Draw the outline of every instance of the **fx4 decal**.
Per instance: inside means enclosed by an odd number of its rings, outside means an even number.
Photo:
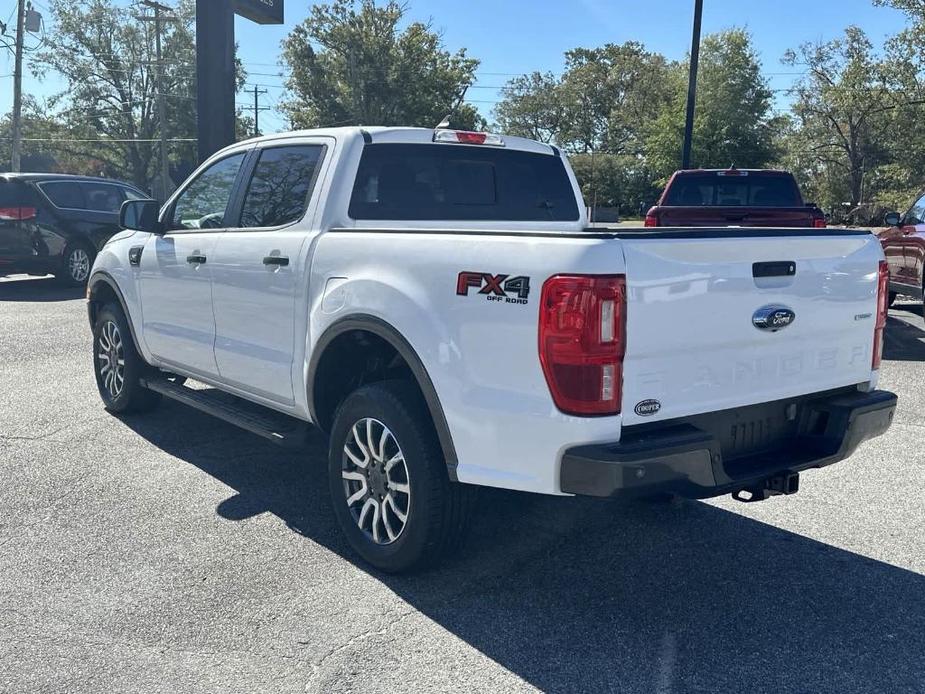
[[[469,296],[470,289],[477,290],[477,295],[484,295],[488,301],[494,301],[518,304],[527,304],[530,291],[530,277],[520,276],[511,277],[505,273],[496,275],[489,273],[464,271],[459,273],[457,281],[456,294],[462,296]]]

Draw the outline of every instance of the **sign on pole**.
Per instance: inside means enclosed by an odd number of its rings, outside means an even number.
[[[284,24],[284,15],[283,0],[234,0],[235,13],[259,24]]]

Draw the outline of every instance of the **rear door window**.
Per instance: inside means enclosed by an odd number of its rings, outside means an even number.
[[[240,224],[241,228],[274,227],[289,224],[298,220],[304,215],[325,149],[323,145],[299,145],[267,148],[261,151],[243,201]]]
[[[377,144],[364,147],[348,212],[353,219],[378,220],[522,221],[576,221],[579,217],[578,203],[563,161],[559,156],[498,148],[457,145],[400,144]]]
[[[82,186],[77,181],[62,181],[58,182],[47,182],[40,184],[41,189],[56,207],[64,209],[86,209],[86,200]]]
[[[802,203],[795,183],[789,176],[775,175],[770,176],[752,173],[736,176],[713,174],[684,175],[676,177],[669,188],[668,195],[664,204],[668,206],[739,206],[762,207],[799,207]]]
[[[118,212],[124,199],[120,187],[111,184],[87,182],[81,182],[86,203],[85,209],[93,211],[114,213]]]

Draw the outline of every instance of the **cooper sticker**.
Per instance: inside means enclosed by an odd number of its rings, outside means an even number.
[[[465,271],[459,273],[457,280],[456,294],[460,296],[470,296],[470,290],[473,295],[484,296],[487,301],[515,304],[527,304],[530,291],[530,278],[526,276],[511,276],[507,274],[499,274]]]
[[[635,413],[639,416],[645,417],[654,415],[660,411],[661,407],[660,401],[653,399],[646,399],[637,403],[634,409]]]

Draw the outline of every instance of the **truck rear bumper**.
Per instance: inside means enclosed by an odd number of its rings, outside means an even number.
[[[897,402],[897,396],[887,391],[861,392],[850,390],[808,396],[649,425],[624,428],[621,442],[576,446],[565,451],[561,462],[560,483],[562,492],[592,496],[647,495],[670,493],[691,498],[707,498],[754,487],[775,476],[830,465],[849,457],[862,442],[885,433],[892,422]]]

